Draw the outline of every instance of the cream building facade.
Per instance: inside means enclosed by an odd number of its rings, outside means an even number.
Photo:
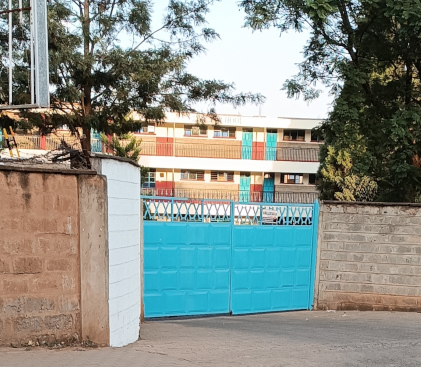
[[[312,132],[322,121],[317,119],[250,117],[231,115],[220,115],[218,123],[208,120],[204,122],[202,116],[194,114],[186,116],[168,112],[165,124],[145,126],[135,135],[142,140],[140,164],[150,169],[142,188],[142,194],[147,195],[180,197],[194,199],[227,199],[246,202],[312,202],[318,197],[315,185],[320,143]]]

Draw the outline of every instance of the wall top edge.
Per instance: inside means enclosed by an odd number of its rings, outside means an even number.
[[[130,164],[138,168],[141,166],[134,161],[128,158],[120,157],[106,154],[96,153],[91,153],[91,157],[93,158],[106,159],[116,160],[121,162],[125,162]]]
[[[399,207],[397,206],[417,207],[421,207],[421,203],[417,203],[397,202],[376,202],[346,201],[324,200],[321,201],[322,204],[335,205],[353,205],[358,206],[356,205],[365,206],[394,206]]]
[[[44,167],[30,166],[17,165],[9,164],[0,164],[0,171],[14,171],[25,172],[44,173],[48,173],[52,174],[54,173],[58,174],[73,175],[95,175],[98,173],[94,170],[84,169],[76,169],[51,167],[51,168],[43,166]]]

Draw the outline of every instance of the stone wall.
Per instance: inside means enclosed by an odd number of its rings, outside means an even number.
[[[0,345],[48,344],[89,339],[99,344],[109,345],[108,308],[108,262],[106,202],[106,180],[92,171],[63,170],[25,167],[0,166],[0,195],[3,204],[0,211]]]
[[[321,205],[318,240],[318,253],[315,294],[315,307],[319,309],[399,310],[421,311],[421,205],[355,204],[326,202]]]
[[[45,173],[33,173],[14,171],[0,171],[0,195],[2,199],[0,214],[0,344],[8,344],[25,340],[31,335],[45,339],[70,338],[80,333],[80,286],[79,275],[80,259],[79,246],[78,191],[77,176]]]
[[[0,345],[38,343],[51,343],[88,340],[100,345],[123,346],[138,339],[141,310],[141,289],[142,243],[140,227],[141,216],[140,195],[140,167],[130,160],[97,154],[92,157],[92,163],[96,170],[51,169],[43,167],[0,165],[0,196],[3,200],[0,212]]]

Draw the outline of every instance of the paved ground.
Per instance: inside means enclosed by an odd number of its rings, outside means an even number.
[[[311,367],[316,366],[331,367],[398,367],[421,366],[421,314],[411,313],[367,312],[290,312],[284,313],[229,317],[217,317],[182,320],[163,320],[142,324],[141,340],[125,348],[109,348],[90,350],[63,349],[59,351],[37,348],[27,351],[22,349],[0,348],[0,367],[7,367],[76,367],[87,366],[91,367],[182,366],[248,366]]]

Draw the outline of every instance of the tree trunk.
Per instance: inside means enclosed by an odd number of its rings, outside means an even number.
[[[92,90],[90,78],[91,72],[91,67],[88,62],[84,77],[85,79],[83,87],[83,117],[86,118],[92,114],[91,98],[91,94]],[[90,14],[89,10],[90,0],[84,0],[84,18],[83,25],[82,29],[84,38],[84,56],[85,62],[90,58],[90,54],[89,50],[90,44]],[[81,144],[83,153],[87,163],[88,168],[91,168],[90,158],[91,150],[91,129],[83,125],[83,139],[81,139]]]

